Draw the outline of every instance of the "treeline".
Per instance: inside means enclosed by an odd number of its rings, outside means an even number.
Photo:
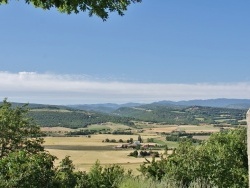
[[[167,135],[165,132],[166,138],[166,140],[169,141],[177,142],[190,141],[193,143],[201,143],[202,141],[202,140],[194,138],[192,137],[195,136],[208,136],[212,134],[212,132],[200,132],[188,133],[184,131],[172,131],[171,133],[167,133]]]
[[[133,135],[134,133],[130,131],[120,130],[116,130],[112,131],[109,129],[103,129],[99,130],[91,129],[87,129],[83,130],[73,131],[66,133],[66,136],[74,136],[87,135],[98,134],[96,133],[101,134],[106,134],[121,135]]]
[[[185,131],[173,131],[170,133],[166,133],[163,135],[169,135],[178,136],[182,137],[180,136],[188,136],[186,137],[193,136],[208,136],[212,134],[214,132],[195,132],[189,133]]]
[[[138,158],[136,157],[146,157],[150,156],[155,157],[160,157],[160,156],[159,152],[155,151],[157,152],[153,151],[149,150],[151,151],[140,150],[142,151],[135,150],[128,155],[131,156]]]
[[[117,135],[133,135],[134,133],[130,131],[118,130],[116,130],[112,132],[112,134]]]
[[[66,136],[75,136],[86,135],[90,135],[95,134],[99,132],[98,130],[90,130],[86,129],[86,130],[73,131],[66,133]]]

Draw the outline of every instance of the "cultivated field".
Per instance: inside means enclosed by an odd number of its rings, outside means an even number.
[[[129,157],[128,154],[134,150],[132,149],[114,149],[114,145],[115,146],[119,145],[119,143],[111,143],[101,142],[107,138],[119,140],[120,139],[126,140],[132,138],[137,141],[138,135],[120,135],[102,134],[97,135],[92,135],[90,139],[84,136],[78,137],[46,137],[44,146],[50,153],[58,157],[59,159],[57,162],[66,156],[70,156],[76,166],[77,169],[80,170],[88,171],[93,164],[98,160],[99,160],[101,164],[105,165],[112,164],[119,164],[123,166],[127,169],[131,169],[135,172],[136,170],[145,159],[143,158],[139,158]],[[152,138],[156,138],[156,136],[146,136],[142,139]]]
[[[121,143],[117,143],[103,142],[107,137],[109,140],[114,139],[117,141],[121,139],[125,142],[131,138],[134,140],[138,140],[138,134],[140,134],[144,142],[147,142],[147,138],[153,138],[155,143],[163,145],[166,144],[170,147],[177,147],[179,143],[166,141],[165,136],[162,136],[161,133],[169,133],[172,131],[201,132],[218,132],[220,128],[215,128],[210,125],[199,126],[189,125],[178,126],[174,125],[166,125],[154,124],[146,125],[146,123],[143,129],[131,129],[136,134],[132,135],[124,135],[102,134],[95,134],[90,136],[90,138],[86,136],[72,137],[45,137],[45,141],[44,145],[46,150],[47,150],[52,154],[58,157],[56,164],[63,158],[69,155],[75,165],[77,170],[88,171],[95,162],[99,160],[102,165],[114,164],[118,164],[122,165],[126,169],[132,169],[135,174],[139,174],[136,169],[146,160],[143,158],[137,158],[128,156],[129,153],[133,151],[133,149],[114,149],[114,146],[121,145]],[[125,130],[129,128],[128,126],[117,124],[107,124],[100,125],[92,125],[85,129],[101,129],[120,130],[124,129]],[[56,132],[63,132],[76,131],[73,129],[63,128],[57,127],[52,128],[42,128],[43,131]],[[207,139],[208,135],[204,137],[200,136],[199,139]],[[163,154],[163,150],[158,152]],[[150,156],[148,159],[150,160]]]

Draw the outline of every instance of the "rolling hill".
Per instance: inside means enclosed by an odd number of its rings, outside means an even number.
[[[182,125],[189,124],[204,124],[225,125],[234,125],[245,124],[245,116],[250,100],[241,99],[213,99],[209,100],[198,100],[174,102],[170,101],[162,101],[149,104],[127,103],[129,104],[115,104],[109,103],[105,104],[85,105],[71,105],[65,106],[57,105],[29,104],[30,111],[29,112],[29,117],[33,118],[35,123],[41,126],[59,126],[73,128],[85,127],[92,124],[99,124],[108,122],[119,123],[132,126],[134,125],[133,121],[144,121],[165,124],[178,124]],[[22,103],[13,103],[13,106],[22,106]]]
[[[128,117],[136,119],[142,121],[146,121],[158,123],[171,124],[178,124],[182,125],[189,124],[211,124],[220,125],[218,124],[236,125],[241,124],[241,121],[245,119],[246,112],[247,110],[238,109],[220,108],[211,107],[193,106],[186,107],[176,106],[166,106],[154,104],[147,105],[143,105],[139,107],[124,107],[120,108],[113,112],[116,115],[123,117]]]

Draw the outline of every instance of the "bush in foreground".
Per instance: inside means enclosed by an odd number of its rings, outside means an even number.
[[[209,139],[197,147],[190,142],[182,142],[176,150],[175,154],[169,155],[167,159],[162,157],[161,160],[157,161],[148,162],[141,165],[140,171],[147,177],[157,180],[161,180],[164,178],[172,179],[179,184],[180,187],[189,187],[191,183],[198,181],[205,185],[208,184],[214,187],[218,187],[222,188],[227,187],[248,187],[248,167],[247,144],[246,128],[239,128],[237,129],[213,134]]]

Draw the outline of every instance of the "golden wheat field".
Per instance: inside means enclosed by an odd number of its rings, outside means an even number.
[[[71,159],[78,170],[88,171],[95,162],[99,160],[102,165],[114,164],[118,164],[122,165],[126,169],[131,169],[135,172],[136,170],[145,159],[143,158],[134,158],[127,155],[134,150],[130,149],[114,149],[114,146],[120,145],[120,143],[113,143],[101,142],[107,138],[119,140],[120,139],[126,140],[132,138],[137,141],[138,135],[121,135],[101,134],[98,135],[93,135],[89,138],[85,136],[77,137],[45,137],[45,141],[44,145],[46,150],[50,152],[51,154],[56,156],[59,160],[56,161],[56,165],[63,158],[66,156],[70,156]],[[155,138],[157,136],[143,136],[143,139],[151,138]]]
[[[56,161],[56,165],[58,165],[59,161],[66,156],[70,156],[70,158],[73,162],[77,170],[88,171],[95,162],[99,160],[102,165],[116,164],[120,164],[126,169],[132,169],[135,174],[139,173],[136,169],[146,160],[143,158],[137,158],[128,156],[129,152],[133,152],[133,149],[115,149],[114,146],[121,145],[121,143],[117,143],[103,142],[107,137],[109,140],[114,139],[117,141],[121,138],[124,142],[124,143],[132,137],[134,141],[138,139],[138,134],[142,136],[143,141],[146,142],[148,138],[153,138],[159,142],[166,144],[170,147],[175,147],[179,144],[172,142],[167,142],[164,136],[161,136],[160,133],[169,133],[173,131],[200,132],[215,132],[219,131],[219,128],[215,128],[210,125],[199,126],[191,125],[178,126],[176,125],[163,125],[155,124],[145,128],[144,127],[143,132],[138,133],[137,135],[123,135],[101,134],[95,134],[88,138],[87,136],[71,137],[45,137],[45,144],[44,142],[45,149],[58,158]],[[59,127],[53,127],[51,128],[42,128],[43,131],[60,132],[68,132],[73,130],[71,129]],[[128,126],[120,125],[108,124],[102,126],[108,127],[112,129],[126,129]],[[98,128],[98,125],[93,125],[87,128],[95,129]],[[206,139],[209,137],[204,137],[200,139]],[[159,151],[160,154],[164,151]]]

